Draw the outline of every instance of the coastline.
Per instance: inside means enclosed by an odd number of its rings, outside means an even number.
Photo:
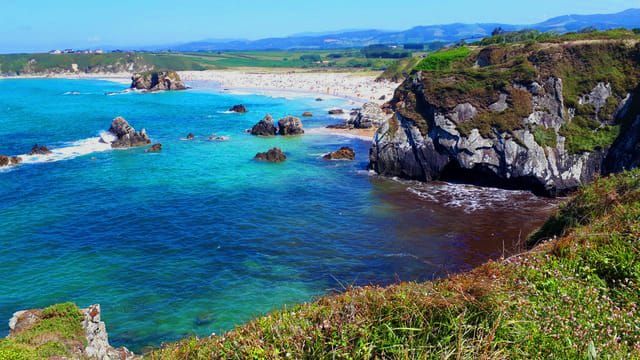
[[[221,92],[240,95],[247,94],[253,94],[274,97],[296,98],[301,97],[316,97],[324,100],[331,99],[338,99],[345,100],[350,107],[357,107],[369,102],[380,105],[392,97],[398,84],[386,81],[382,82],[375,82],[376,77],[374,73],[312,71],[299,69],[276,70],[272,69],[246,69],[244,70],[223,70],[183,71],[177,72],[183,81],[197,90],[207,88],[214,89]],[[82,80],[89,79],[110,81],[120,84],[130,84],[131,73],[67,73],[61,74],[6,76],[0,76],[0,79],[75,79]],[[330,135],[357,139],[371,142],[377,129],[342,129],[314,128],[306,131],[311,135]],[[201,86],[208,82],[212,86]]]

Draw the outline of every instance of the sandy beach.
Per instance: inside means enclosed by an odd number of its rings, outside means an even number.
[[[178,72],[184,82],[195,81],[210,81],[218,83],[222,88],[233,90],[248,91],[282,92],[316,94],[320,96],[328,96],[345,98],[360,102],[371,102],[382,104],[392,97],[398,84],[386,81],[382,82],[375,82],[375,74],[363,73],[329,72],[316,72],[300,70],[291,70],[283,71],[250,69],[252,70],[222,70],[190,71]]]

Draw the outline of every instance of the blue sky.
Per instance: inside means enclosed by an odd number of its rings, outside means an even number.
[[[394,1],[368,0],[364,1],[330,0],[229,0],[222,1],[207,0],[57,0],[3,0],[0,15],[0,52],[37,51],[66,47],[134,46],[178,43],[211,38],[247,38],[252,39],[306,32],[319,32],[343,29],[406,29],[412,26],[458,22],[498,22],[518,24],[535,23],[557,15],[617,12],[632,7],[640,8],[640,0],[610,0],[596,1],[574,0],[537,0],[533,1],[511,0],[480,1],[474,0],[410,0]]]

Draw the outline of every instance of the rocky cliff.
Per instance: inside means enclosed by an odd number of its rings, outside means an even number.
[[[554,195],[569,191],[592,180],[607,168],[615,170],[637,165],[640,158],[634,150],[639,138],[640,125],[637,88],[640,84],[640,46],[637,40],[611,41],[607,40],[538,44],[521,44],[448,50],[438,55],[438,61],[426,61],[417,67],[424,69],[409,77],[398,89],[390,105],[396,114],[378,130],[370,154],[370,168],[381,174],[425,181],[443,179],[511,188],[529,189],[542,194]],[[629,131],[616,141],[621,128]]]

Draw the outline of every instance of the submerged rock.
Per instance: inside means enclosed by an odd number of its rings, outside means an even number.
[[[326,160],[355,160],[355,152],[352,148],[348,147],[341,147],[340,149],[334,152],[328,153],[322,157]]]
[[[270,162],[277,163],[285,161],[287,158],[285,154],[283,153],[281,149],[277,148],[274,147],[266,152],[256,154],[255,158],[256,160]]]
[[[139,90],[153,91],[172,90],[183,90],[187,89],[177,72],[173,71],[149,71],[151,72],[137,73],[132,76],[132,81],[131,88]]]
[[[252,135],[259,136],[275,136],[277,132],[277,129],[274,123],[274,121],[271,115],[266,115],[263,119],[253,126],[250,132]]]
[[[158,143],[153,145],[148,149],[145,151],[148,153],[157,152],[161,152],[162,148],[162,144]]]
[[[228,136],[219,136],[215,134],[208,137],[208,141],[218,142],[227,141],[230,139]]]
[[[302,115],[302,117],[313,117],[313,113],[306,111],[308,112],[304,112]]]
[[[299,135],[304,134],[303,124],[300,119],[292,116],[288,116],[278,121],[278,131],[280,135],[287,136]]]
[[[246,107],[243,105],[235,105],[229,109],[229,111],[237,113],[246,113],[247,111]]]
[[[328,114],[333,115],[340,115],[344,114],[344,110],[342,109],[333,109],[328,111]]]
[[[195,139],[195,135],[193,133],[189,133],[186,138],[188,140],[193,140]]]
[[[16,165],[22,162],[22,158],[14,156],[12,156],[0,155],[0,167]]]
[[[150,144],[151,141],[146,133],[146,130],[142,129],[139,133],[122,117],[116,117],[113,121],[109,130],[116,138],[111,144],[112,148],[125,148],[142,146]]]
[[[35,144],[32,148],[28,154],[29,155],[48,155],[52,153],[46,146],[42,146],[37,144]]]

